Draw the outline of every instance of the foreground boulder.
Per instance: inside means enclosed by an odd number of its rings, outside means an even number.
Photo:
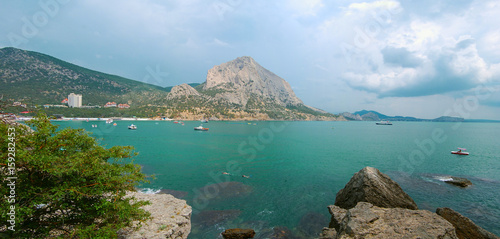
[[[253,238],[255,235],[255,231],[252,229],[244,229],[236,228],[234,229],[227,229],[223,232],[221,233],[224,239],[244,239]]]
[[[453,225],[438,215],[426,210],[414,210],[399,208],[381,208],[365,202],[359,202],[356,207],[347,210],[342,220],[338,222],[338,229],[332,230],[323,230],[321,238],[339,239],[356,238],[430,238],[453,239],[458,238],[456,234]]]
[[[473,221],[457,212],[449,208],[437,208],[436,213],[445,219],[449,222],[455,227],[458,238],[463,239],[473,238],[476,239],[500,239],[500,238],[495,235],[476,225]]]
[[[191,220],[192,208],[186,204],[186,201],[178,199],[171,195],[167,194],[147,194],[136,192],[131,192],[126,195],[132,197],[134,197],[138,200],[148,200],[151,204],[140,207],[151,213],[151,219],[142,223],[142,227],[137,231],[133,231],[129,228],[121,229],[118,233],[120,238],[134,239],[145,238],[176,238],[183,239],[187,238],[191,230]]]
[[[336,196],[335,205],[345,209],[349,209],[355,207],[360,202],[368,202],[376,206],[386,208],[403,208],[417,210],[418,208],[416,204],[410,196],[404,192],[400,186],[388,176],[382,173],[378,169],[371,167],[366,167],[353,175],[353,176],[343,189],[338,192]]]

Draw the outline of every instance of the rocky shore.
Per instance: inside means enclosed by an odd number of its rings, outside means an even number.
[[[186,239],[189,235],[191,228],[191,218],[192,210],[191,206],[187,205],[186,201],[178,199],[171,195],[167,194],[148,194],[137,192],[130,192],[126,196],[133,197],[137,200],[148,200],[152,204],[141,207],[145,210],[151,213],[151,219],[142,223],[140,229],[136,231],[134,231],[129,228],[121,229],[119,232],[119,238],[126,239],[159,238]],[[138,221],[133,224],[137,225]]]
[[[375,238],[471,238],[500,238],[475,224],[471,220],[448,208],[438,208],[436,213],[425,210],[419,210],[413,200],[401,188],[398,184],[377,169],[370,167],[365,167],[354,175],[344,188],[337,193],[335,204],[327,207],[332,216],[329,226],[324,228],[320,235],[320,239]]]
[[[419,210],[413,199],[392,179],[375,168],[366,167],[354,174],[346,186],[337,193],[335,203],[327,207],[331,217],[329,225],[320,231],[305,233],[309,235],[316,234],[315,238],[326,239],[371,238],[423,238],[460,239],[470,238],[479,239],[500,239],[499,237],[476,225],[472,220],[449,208],[437,208],[436,213],[426,210]],[[149,200],[151,204],[143,208],[151,213],[152,219],[144,223],[138,231],[127,229],[120,230],[120,238],[187,238],[191,229],[191,216],[192,210],[185,201],[168,194],[146,194],[134,192],[129,194],[139,200]],[[257,233],[251,228],[237,228],[227,229],[220,234],[224,238],[285,238],[297,238],[287,228],[276,227],[269,231],[261,231]],[[237,209],[223,214],[216,211],[206,211],[199,215],[197,223],[201,225],[213,225],[213,221],[219,221],[240,213]],[[316,215],[310,215],[304,219],[312,224]],[[234,192],[238,185],[234,184],[229,191]]]

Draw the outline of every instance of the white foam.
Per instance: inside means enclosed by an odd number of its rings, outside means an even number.
[[[448,181],[450,181],[454,180],[450,177],[443,176],[441,177],[435,177],[437,180],[445,182]]]
[[[160,189],[144,188],[140,189],[137,190],[140,192],[146,194],[156,194],[160,192],[162,190]]]

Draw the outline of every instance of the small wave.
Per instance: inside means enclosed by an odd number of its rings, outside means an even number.
[[[445,182],[448,181],[452,181],[453,179],[451,177],[447,176],[435,176],[434,178],[437,180]]]
[[[139,191],[139,192],[147,194],[156,194],[160,192],[162,190],[160,189],[146,188],[142,188],[137,190]]]

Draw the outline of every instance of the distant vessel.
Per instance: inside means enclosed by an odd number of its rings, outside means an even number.
[[[203,119],[202,118],[201,123],[208,123],[209,122],[208,119]]]
[[[113,123],[113,119],[109,118],[110,119],[106,119],[106,123],[108,124]]]
[[[194,130],[203,131],[208,131],[209,129],[210,128],[205,128],[201,125],[197,127],[194,127]]]
[[[469,152],[463,152],[467,149],[463,148],[458,148],[458,151],[451,151],[451,154],[465,155],[469,155]]]
[[[393,124],[389,121],[379,121],[381,122],[376,122],[376,125],[391,125]]]
[[[128,129],[135,130],[137,129],[137,126],[133,124],[132,124],[128,126]]]

